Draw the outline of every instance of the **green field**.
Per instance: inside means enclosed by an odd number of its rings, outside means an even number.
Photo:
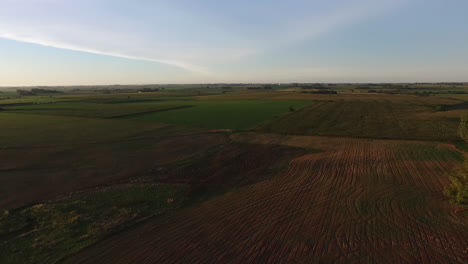
[[[207,101],[202,101],[190,99],[182,100],[178,98],[145,99],[109,98],[99,98],[76,101],[14,106],[6,107],[8,112],[26,114],[69,116],[93,118],[114,118],[153,123],[164,123],[206,128],[235,129],[249,129],[261,123],[272,119],[282,114],[302,107],[310,103],[309,101],[253,100]]]
[[[159,111],[163,111],[180,107],[187,106],[187,104],[170,102],[166,103],[157,101],[153,102],[147,102],[145,101],[136,103],[132,101],[128,103],[102,103],[80,102],[62,102],[50,104],[34,105],[20,106],[8,107],[7,109],[12,112],[18,113],[31,114],[56,115],[65,116],[70,116],[94,118],[109,118],[132,114],[152,112]]]
[[[307,101],[289,101],[245,100],[235,101],[195,101],[187,102],[194,107],[181,109],[151,113],[144,113],[140,115],[134,115],[121,118],[135,121],[164,123],[190,126],[208,128],[233,129],[250,129],[261,123],[288,112],[292,108],[296,109],[311,103]]]
[[[355,100],[332,100],[316,102],[293,113],[287,114],[260,127],[260,131],[287,134],[350,137],[392,139],[408,139],[454,141],[459,140],[458,131],[459,119],[442,116],[434,112],[434,106],[411,101],[394,102],[387,100],[359,100],[356,95]]]

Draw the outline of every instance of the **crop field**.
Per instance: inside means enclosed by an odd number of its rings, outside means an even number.
[[[232,100],[228,101],[204,101],[192,102],[193,108],[187,108],[177,109],[170,111],[164,111],[131,115],[122,118],[136,121],[164,123],[184,125],[197,127],[235,129],[249,129],[260,123],[264,122],[276,116],[289,111],[290,108],[298,108],[307,104],[307,101],[279,101],[251,100],[247,101],[237,100]]]
[[[126,99],[90,99],[83,101],[60,102],[49,104],[40,104],[13,106],[6,107],[7,111],[13,113],[34,114],[85,117],[92,118],[114,118],[153,123],[162,123],[182,125],[196,127],[233,129],[246,129],[251,128],[259,124],[291,110],[302,107],[310,103],[309,101],[251,100],[210,101],[190,100],[180,100],[180,98],[170,100],[166,99],[150,99],[146,100],[140,99],[136,100]]]
[[[383,100],[368,100],[364,101],[356,100],[332,100],[330,101],[319,101],[312,104],[291,114],[283,116],[263,126],[259,131],[288,134],[307,135],[340,136],[371,138],[396,139],[438,140],[443,141],[456,140],[458,136],[458,126],[457,111],[452,118],[442,115],[433,113],[434,111],[430,106],[407,102],[394,102]]]
[[[30,113],[48,115],[70,116],[96,118],[114,118],[122,116],[131,115],[142,113],[152,113],[160,111],[165,111],[187,107],[191,107],[188,105],[179,104],[151,103],[144,102],[138,103],[104,103],[72,102],[61,102],[53,104],[33,105],[8,107],[8,111],[27,114]]]
[[[278,137],[274,135],[261,135],[249,134],[232,136],[237,141],[267,144],[302,145],[297,142],[306,142],[307,146],[325,150],[324,152],[301,155],[290,162],[287,170],[276,177],[238,189],[227,194],[196,206],[148,223],[122,235],[110,238],[70,259],[68,263],[159,263],[192,262],[196,263],[219,262],[254,263],[277,262],[309,263],[314,262],[364,262],[397,263],[464,262],[466,255],[468,231],[463,216],[453,212],[453,206],[444,202],[443,189],[448,182],[442,174],[459,161],[459,153],[449,145],[431,143],[312,137]],[[424,151],[429,147],[441,150],[435,154],[429,155]]]
[[[0,139],[0,197],[0,208],[13,208],[23,206],[35,201],[48,199],[57,195],[102,184],[108,184],[137,175],[141,177],[157,165],[185,159],[225,142],[227,137],[221,133],[169,126],[158,124],[135,123],[129,121],[26,114],[0,113],[0,121],[2,125],[2,135]]]
[[[381,94],[391,88],[375,85],[376,92],[370,92],[358,85],[332,85],[337,93],[318,93],[325,89],[301,88],[300,84],[288,86],[241,85],[231,87],[221,84],[210,88],[205,85],[159,87],[149,92],[119,88],[78,88],[76,92],[62,91],[53,95],[19,96],[8,90],[0,101],[0,263],[12,264],[61,263],[465,263],[468,258],[468,216],[466,206],[454,204],[446,193],[452,171],[462,164],[468,148],[459,133],[460,118],[468,113],[468,107],[462,94],[444,94],[441,87],[414,85],[414,90],[394,89],[398,94]]]

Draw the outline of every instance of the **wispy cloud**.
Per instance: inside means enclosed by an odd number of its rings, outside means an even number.
[[[177,67],[207,76],[217,71],[216,65],[231,63],[286,46],[291,43],[320,36],[337,28],[351,24],[399,5],[406,0],[351,0],[347,1],[335,0],[326,6],[322,6],[321,1],[292,1],[291,8],[284,11],[284,5],[275,6],[274,2],[260,1],[249,15],[246,22],[242,21],[250,4],[240,1],[238,11],[231,14],[231,20],[221,22],[224,10],[217,10],[217,1],[206,3],[211,12],[199,14],[183,8],[183,5],[166,1],[143,2],[103,0],[99,1],[83,0],[79,1],[33,0],[0,0],[0,37],[25,42],[58,48],[161,63]],[[256,16],[263,18],[261,22],[255,23]],[[264,11],[268,7],[269,13]]]
[[[197,73],[200,73],[206,75],[210,74],[209,70],[203,67],[195,65],[185,63],[180,61],[165,59],[160,59],[144,57],[135,56],[116,52],[112,52],[91,48],[81,46],[77,46],[72,44],[67,43],[63,43],[50,40],[45,40],[32,36],[33,37],[15,35],[8,33],[0,33],[0,38],[3,38],[27,43],[31,43],[43,46],[56,48],[61,49],[84,52],[96,54],[116,57],[137,60],[160,63],[166,64]]]

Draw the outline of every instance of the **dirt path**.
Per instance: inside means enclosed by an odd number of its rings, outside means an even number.
[[[235,140],[291,145],[301,145],[326,150],[321,153],[308,154],[292,160],[286,173],[279,177],[242,188],[196,206],[178,212],[163,219],[155,220],[101,242],[68,260],[69,263],[336,263],[465,263],[468,258],[468,236],[467,219],[455,213],[456,208],[450,205],[442,193],[449,180],[443,175],[456,164],[456,152],[448,145],[433,143],[310,137],[281,137],[265,135],[249,135],[244,137],[234,136]],[[435,148],[434,153],[427,153],[427,143]]]

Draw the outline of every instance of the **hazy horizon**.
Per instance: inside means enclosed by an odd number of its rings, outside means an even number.
[[[133,1],[49,0],[0,0],[0,86],[51,86],[175,84],[254,83],[376,83],[468,82],[468,51],[466,47],[468,40],[468,2],[460,0],[449,1],[424,0],[355,0],[309,1],[301,0],[287,1],[250,1],[222,2],[210,0],[200,1],[142,1],[137,4]]]
[[[305,84],[331,84],[344,85],[348,84],[352,85],[379,84],[404,85],[419,84],[435,85],[450,84],[468,84],[468,81],[459,81],[455,82],[447,81],[443,81],[439,82],[256,82],[234,83],[225,82],[213,83],[124,83],[116,84],[118,83],[98,84],[81,84],[59,85],[20,85],[0,86],[0,89],[30,88],[43,87],[50,87],[54,88],[57,87],[61,88],[90,87],[96,87],[119,86],[150,86],[154,85],[159,86],[189,86],[214,85],[212,86],[221,85],[263,85],[267,84],[274,85],[285,85],[285,86],[297,83],[298,85]]]

